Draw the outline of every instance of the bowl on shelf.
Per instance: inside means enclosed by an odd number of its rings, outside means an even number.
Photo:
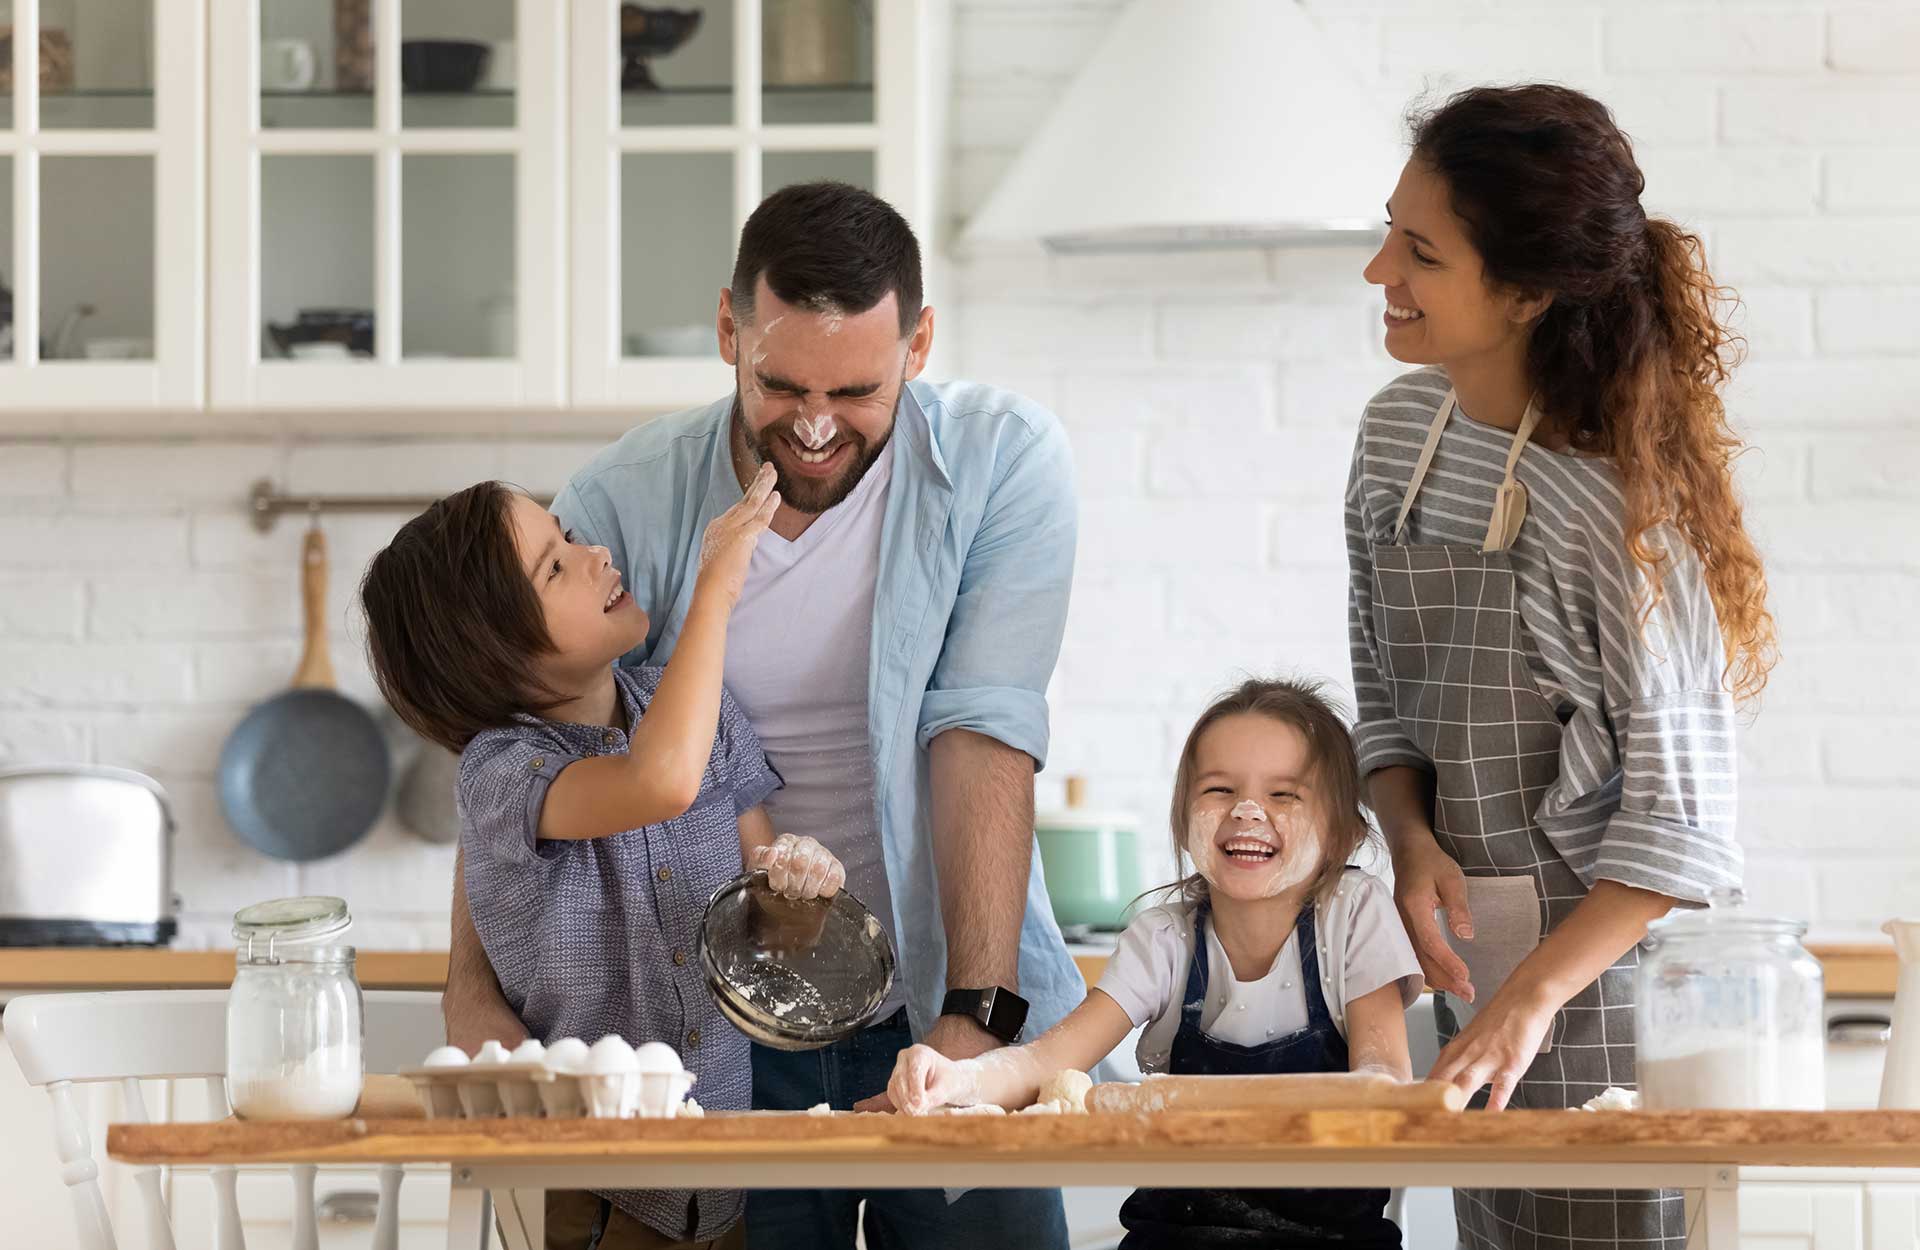
[[[486,68],[491,50],[488,44],[473,41],[437,39],[409,39],[401,43],[401,77],[405,91],[416,92],[459,93],[474,91]]]
[[[326,358],[327,348],[315,353],[312,349],[296,352],[295,348],[310,344],[329,343],[340,345],[351,355],[372,355],[374,316],[370,310],[348,309],[301,309],[292,324],[267,323],[268,338],[283,357]]]
[[[699,29],[704,15],[701,10],[690,9],[650,8],[631,3],[620,5],[620,41],[622,57],[621,86],[622,91],[652,91],[661,89],[651,73],[649,58],[669,54],[688,42]]]

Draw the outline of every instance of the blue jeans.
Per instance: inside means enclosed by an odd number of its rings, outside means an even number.
[[[949,1206],[942,1190],[765,1190],[748,1192],[746,1218],[749,1250],[852,1250],[865,1201],[864,1232],[868,1250],[974,1250],[979,1247],[1020,1245],[1023,1250],[1067,1250],[1068,1238],[1060,1190],[973,1190]],[[816,1051],[788,1052],[753,1046],[753,1108],[761,1110],[802,1110],[825,1101],[838,1111],[885,1089],[898,1053],[913,1042],[904,1010],[848,1040]]]

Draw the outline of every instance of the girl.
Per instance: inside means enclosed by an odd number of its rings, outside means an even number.
[[[684,635],[665,669],[614,668],[614,662],[646,639],[648,615],[626,592],[605,548],[578,545],[538,503],[493,481],[435,502],[373,559],[361,588],[373,669],[383,694],[405,722],[429,740],[463,753],[457,788],[465,882],[474,926],[507,1000],[533,1037],[667,1041],[699,1076],[700,1099],[714,1109],[746,1110],[751,1084],[748,1040],[724,1021],[702,985],[695,936],[706,900],[747,862],[767,870],[773,889],[796,899],[834,894],[845,879],[840,863],[813,839],[776,838],[760,804],[780,784],[746,721],[721,686],[726,630],[754,548],[780,500],[768,465],[740,501],[709,526]],[[744,1243],[738,1191],[554,1192],[547,1196],[547,1247],[736,1247]]]
[[[956,1062],[922,1045],[901,1053],[889,1086],[894,1107],[914,1115],[945,1105],[1029,1106],[1045,1079],[1061,1069],[1085,1070],[1106,1056],[1137,1026],[1146,1025],[1137,1053],[1143,1071],[1183,1074],[1305,1073],[1374,1070],[1410,1079],[1404,1011],[1422,987],[1417,962],[1381,882],[1345,864],[1369,835],[1348,728],[1311,683],[1249,681],[1205,710],[1188,737],[1178,763],[1170,818],[1176,862],[1188,858],[1195,871],[1168,889],[1169,903],[1144,911],[1129,924],[1099,984],[1064,1021],[1030,1044]],[[1399,1247],[1399,1231],[1384,1216],[1385,1190],[1138,1191],[1122,1207],[1126,1250],[1211,1245],[1255,1247]]]
[[[1365,411],[1346,500],[1359,758],[1394,862],[1396,900],[1439,1002],[1442,1054],[1431,1074],[1471,1093],[1490,1085],[1489,1107],[1569,1108],[1634,1077],[1633,970],[1648,921],[1740,881],[1741,855],[1734,841],[1733,700],[1759,693],[1776,653],[1760,558],[1745,530],[1729,467],[1739,448],[1717,393],[1728,375],[1730,338],[1699,239],[1641,209],[1642,178],[1628,141],[1599,102],[1565,87],[1534,85],[1467,90],[1414,123],[1413,152],[1389,201],[1390,235],[1364,275],[1385,290],[1386,349],[1399,361],[1425,366],[1381,390]],[[1473,1247],[1681,1246],[1683,1207],[1679,1193],[1457,1192],[1462,1240]]]

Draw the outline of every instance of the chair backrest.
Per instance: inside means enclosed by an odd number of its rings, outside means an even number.
[[[226,1112],[226,990],[186,990],[30,995],[8,1002],[0,1026],[28,1082],[46,1088],[54,1107],[55,1144],[74,1205],[83,1250],[117,1250],[84,1120],[72,1101],[74,1083],[119,1082],[130,1121],[143,1122],[148,1115],[139,1080],[203,1079],[216,1116]],[[391,1073],[413,1065],[445,1039],[439,993],[374,991],[364,994],[364,1060],[369,1073]],[[234,1168],[211,1168],[216,1197],[215,1250],[243,1250]],[[142,1193],[150,1244],[158,1250],[173,1250],[174,1239],[156,1168],[135,1169],[134,1178]],[[311,1250],[318,1245],[313,1205],[314,1167],[294,1164],[294,1250]],[[397,1243],[398,1167],[383,1168],[374,1240],[375,1250],[391,1250]]]
[[[30,995],[13,999],[3,1012],[6,1035],[25,1076],[31,1084],[203,1077],[223,1077],[226,1069],[226,990],[215,989]],[[369,991],[364,993],[364,1059],[368,1073],[391,1073],[414,1065],[445,1040],[439,993],[410,991]]]

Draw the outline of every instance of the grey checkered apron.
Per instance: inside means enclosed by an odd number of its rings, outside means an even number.
[[[1409,485],[1393,542],[1372,544],[1372,610],[1379,665],[1405,732],[1431,760],[1436,773],[1434,831],[1439,844],[1471,876],[1531,875],[1542,904],[1542,935],[1562,923],[1588,891],[1532,818],[1558,773],[1562,725],[1533,680],[1507,551],[1525,510],[1491,525],[1486,549],[1401,543],[1407,519],[1455,400],[1451,393],[1436,415],[1430,438]],[[1461,1243],[1479,1250],[1591,1250],[1614,1246],[1683,1250],[1684,1201],[1680,1191],[1456,1190],[1455,1203]],[[1637,947],[1563,1007],[1550,1026],[1551,1050],[1537,1057],[1518,1084],[1508,1105],[1536,1109],[1574,1108],[1610,1086],[1634,1086],[1633,986]],[[1460,1031],[1443,995],[1435,995],[1441,1045]],[[1530,411],[1509,458],[1507,483],[1536,416]]]

